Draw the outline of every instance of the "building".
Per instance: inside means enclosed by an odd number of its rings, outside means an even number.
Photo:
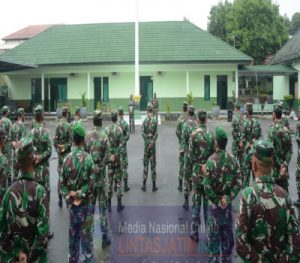
[[[32,105],[43,102],[46,111],[53,112],[62,104],[68,101],[73,106],[81,104],[80,96],[85,92],[88,103],[88,111],[94,110],[98,101],[111,108],[115,108],[121,104],[126,109],[130,94],[134,94],[135,79],[134,74],[135,43],[134,36],[134,23],[103,23],[99,24],[63,25],[55,25],[0,56],[0,72],[6,72],[10,98],[17,101],[18,105]],[[172,21],[168,22],[139,22],[140,81],[141,111],[146,110],[147,103],[152,97],[155,91],[160,101],[160,111],[179,111],[182,101],[186,99],[186,95],[191,92],[195,98],[194,106],[210,109],[213,103],[218,103],[221,109],[226,109],[228,101],[238,89],[238,66],[251,63],[252,59],[248,56],[196,26],[188,21]]]

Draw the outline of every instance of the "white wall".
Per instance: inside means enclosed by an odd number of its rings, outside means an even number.
[[[283,98],[284,96],[289,94],[289,76],[274,76],[273,79],[273,99],[276,100],[283,100]]]

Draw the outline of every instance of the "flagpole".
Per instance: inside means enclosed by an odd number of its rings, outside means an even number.
[[[135,96],[136,96],[140,95],[140,91],[139,84],[140,86],[139,75],[139,21],[138,23],[139,17],[139,11],[138,0],[135,0],[136,4],[136,12],[135,29]]]

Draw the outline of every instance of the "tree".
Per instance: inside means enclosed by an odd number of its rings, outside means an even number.
[[[235,0],[232,5],[227,2],[221,3],[216,6],[212,7],[210,14],[208,26],[209,32],[219,37],[231,45],[232,45],[253,58],[256,64],[261,64],[268,56],[277,52],[288,39],[288,33],[285,18],[279,14],[279,6],[272,3],[272,0]],[[223,29],[219,31],[215,29],[217,25],[221,26],[222,24]]]
[[[299,12],[295,13],[292,17],[292,19],[290,23],[289,33],[292,35],[294,35],[299,29],[300,31],[300,13]]]

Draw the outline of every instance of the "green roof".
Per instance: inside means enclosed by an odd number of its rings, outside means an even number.
[[[300,59],[300,29],[282,48],[278,51],[271,61],[271,64],[286,64],[296,60]]]
[[[288,66],[282,65],[258,65],[254,66],[248,65],[243,65],[239,70],[239,75],[243,76],[252,75],[256,75],[254,74],[261,75],[271,76],[282,75],[292,75],[297,73],[297,70],[294,69]]]
[[[79,64],[117,64],[121,63],[128,64],[134,63],[134,49],[135,43],[134,38],[135,34],[134,27],[134,23],[103,23],[99,24],[61,25],[54,26],[0,56],[0,60],[5,59],[16,60],[24,63],[38,65]],[[195,26],[195,25],[187,21],[178,21],[174,22],[139,22],[140,34],[140,63],[215,63],[248,63],[253,59],[219,39]]]

